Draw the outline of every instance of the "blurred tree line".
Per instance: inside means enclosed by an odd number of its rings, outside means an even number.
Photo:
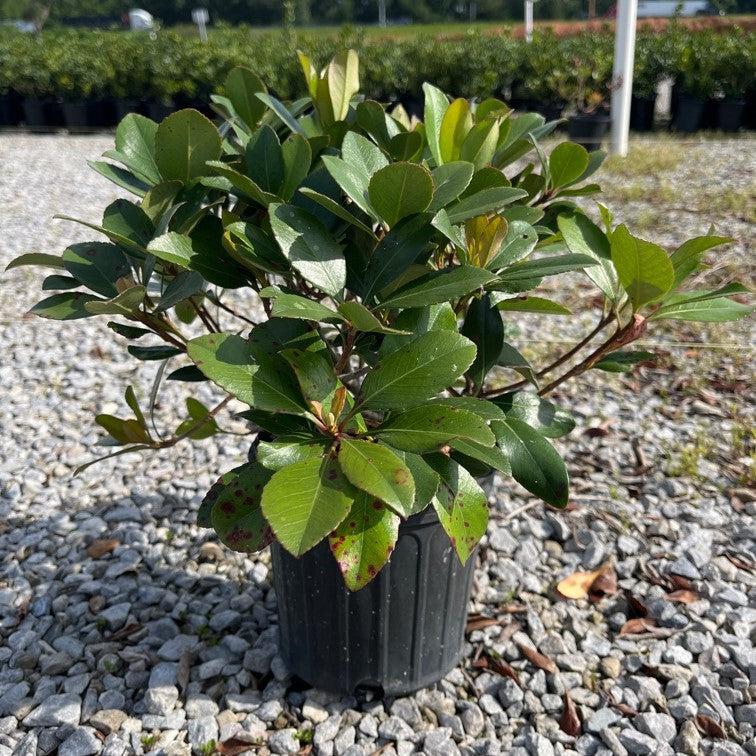
[[[246,23],[257,26],[276,26],[282,23],[286,6],[293,7],[296,24],[304,26],[316,24],[338,25],[345,24],[375,24],[378,17],[378,0],[227,0],[0,0],[0,18],[24,18],[30,20],[46,20],[50,23],[113,21],[117,23],[128,10],[139,7],[150,12],[165,25],[191,23],[191,10],[201,5],[209,10],[211,22]],[[474,3],[474,16],[478,21],[519,20],[523,14],[523,0],[385,0],[387,16],[391,23],[427,23],[468,20],[471,15],[470,3]],[[587,17],[589,0],[539,0],[535,11],[538,19],[572,19]],[[727,12],[756,13],[756,0],[711,0],[716,7]],[[617,0],[596,0],[595,11],[598,16],[604,15]]]

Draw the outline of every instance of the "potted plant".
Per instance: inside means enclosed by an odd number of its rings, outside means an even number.
[[[729,132],[737,131],[740,127],[746,105],[748,90],[752,86],[754,65],[756,57],[756,37],[745,33],[742,29],[736,28],[729,34],[722,34],[717,36],[712,47],[712,57],[713,77],[715,81],[718,95],[716,125],[718,129]]]
[[[12,56],[18,53],[16,42],[19,35],[3,29],[0,33],[0,126],[11,127],[17,126],[21,119],[22,114],[21,105],[21,98],[15,88],[12,78]]]
[[[675,69],[675,81],[677,94],[673,126],[678,132],[691,133],[701,128],[706,120],[713,120],[705,117],[708,103],[714,104],[714,98],[717,93],[717,84],[714,74],[713,60],[714,56],[713,33],[710,31],[687,35],[686,43],[680,46]]]
[[[527,45],[523,55],[523,64],[520,70],[520,78],[512,88],[512,97],[510,103],[515,109],[522,111],[530,110],[542,114],[549,121],[560,118],[567,105],[565,91],[568,86],[570,61],[567,56],[565,47],[552,31],[548,30],[534,36],[533,41]]]
[[[664,51],[666,48],[658,35],[651,33],[644,33],[638,36],[636,47],[631,105],[630,128],[637,131],[649,131],[653,129],[658,86],[666,72]]]
[[[179,111],[158,124],[134,114],[118,125],[115,148],[95,168],[135,194],[106,207],[101,225],[84,223],[104,239],[70,245],[61,256],[27,254],[10,264],[52,267],[43,288],[56,291],[31,308],[40,317],[67,320],[102,316],[135,359],[181,361],[168,379],[213,382],[220,391],[217,404],[208,409],[188,393],[187,412],[172,434],[156,434],[132,386],[125,391],[129,414],[95,417],[117,447],[109,456],[164,448],[219,432],[219,416],[238,404],[252,434],[249,458],[221,474],[199,507],[198,519],[232,549],[250,553],[271,545],[283,654],[292,671],[313,685],[344,692],[365,686],[396,695],[430,683],[444,676],[460,657],[476,545],[487,529],[487,496],[479,483],[496,470],[555,508],[568,504],[568,470],[550,441],[575,426],[568,413],[545,398],[553,389],[591,369],[625,370],[653,355],[627,347],[661,319],[731,320],[752,310],[731,296],[745,291],[737,283],[713,290],[686,291],[685,280],[700,267],[705,250],[730,240],[712,234],[689,240],[672,252],[635,236],[602,206],[603,224],[597,226],[573,201],[597,190],[590,181],[604,155],[564,141],[547,156],[537,142],[554,128],[536,114],[514,115],[501,101],[487,100],[476,108],[424,84],[424,124],[396,120],[375,102],[359,100],[358,57],[351,51],[340,54],[321,72],[301,55],[309,96],[289,105],[273,97],[251,69],[233,69],[214,105],[226,122],[221,130],[195,110]],[[563,305],[531,292],[548,276],[588,275],[602,299],[597,325],[580,343],[547,366],[534,367],[506,337],[505,320],[514,312],[567,315]],[[526,168],[510,167],[524,157]]]

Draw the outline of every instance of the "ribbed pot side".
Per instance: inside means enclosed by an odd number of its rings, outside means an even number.
[[[401,524],[398,541],[388,564],[364,589],[351,593],[344,586],[339,570],[325,541],[298,559],[292,556],[276,543],[272,547],[273,574],[279,613],[280,651],[290,671],[312,686],[329,691],[350,694],[359,689],[372,689],[391,695],[407,693],[429,685],[444,677],[458,662],[462,653],[468,604],[476,554],[463,566],[457,557],[432,508]]]

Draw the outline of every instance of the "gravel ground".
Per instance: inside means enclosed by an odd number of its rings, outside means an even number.
[[[294,753],[311,745],[315,754],[564,754],[756,754],[756,697],[754,540],[754,419],[750,323],[731,327],[671,327],[659,332],[660,364],[625,377],[600,373],[561,389],[556,400],[572,409],[580,425],[563,443],[573,480],[572,506],[564,513],[550,511],[508,482],[498,484],[475,578],[473,611],[495,621],[473,625],[463,664],[433,689],[395,700],[337,699],[292,683],[276,651],[276,598],[270,587],[268,555],[246,558],[218,547],[194,522],[199,499],[219,472],[238,464],[246,440],[229,434],[143,458],[134,455],[110,460],[72,479],[73,468],[102,452],[92,414],[123,411],[122,394],[128,382],[147,394],[155,365],[134,365],[101,319],[62,325],[24,315],[37,298],[39,272],[21,268],[2,275],[0,349],[0,754],[207,754],[231,737],[248,741],[250,753]],[[711,222],[740,240],[713,261],[716,278],[750,277],[755,153],[746,141],[665,142],[636,147],[635,159],[602,177],[618,216],[660,235],[666,244],[706,230]],[[110,146],[110,138],[2,135],[0,139],[0,267],[23,251],[59,252],[70,241],[91,238],[90,231],[50,218],[57,211],[94,221],[117,192],[84,164]],[[578,322],[540,328],[534,315],[517,322],[525,349],[536,358],[576,336]],[[567,575],[609,564],[604,596],[560,601],[553,586]],[[170,424],[182,402],[182,391],[170,386],[161,395],[156,421]],[[192,388],[201,400],[213,401],[212,388]],[[578,285],[565,301],[586,297]],[[664,186],[680,188],[673,198]]]

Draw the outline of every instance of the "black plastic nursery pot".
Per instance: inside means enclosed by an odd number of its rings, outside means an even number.
[[[639,131],[643,132],[652,130],[654,126],[654,120],[656,100],[656,96],[648,97],[633,96],[631,100],[630,128],[635,131]]]
[[[102,129],[111,127],[116,124],[115,111],[115,101],[111,98],[92,99],[88,103],[88,122],[91,129]]]
[[[297,559],[275,542],[271,548],[274,582],[279,613],[280,652],[291,672],[315,688],[347,695],[364,690],[391,695],[406,694],[439,681],[457,665],[463,653],[464,635],[476,554],[471,555],[466,564],[462,566],[432,507],[402,522],[397,543],[388,563],[367,586],[357,592],[348,592],[326,541]],[[493,480],[480,481],[489,492]]]
[[[63,101],[62,108],[65,128],[71,131],[86,131],[89,127],[89,107],[87,101]]]
[[[117,125],[125,116],[131,113],[141,113],[143,108],[143,103],[139,100],[134,99],[116,98],[113,104],[115,121]]]
[[[0,127],[14,127],[19,124],[22,118],[22,99],[16,92],[12,90],[0,95]]]
[[[683,93],[678,97],[673,125],[676,130],[683,133],[692,133],[698,130],[701,125],[706,103],[704,100],[692,97]]]
[[[746,106],[746,101],[742,100],[722,100],[718,102],[716,125],[717,129],[727,132],[735,132],[740,128]]]
[[[160,122],[176,110],[175,106],[171,103],[160,102],[154,101],[150,101],[145,105],[146,113],[153,121]]]
[[[602,113],[581,113],[571,116],[568,120],[568,135],[570,140],[582,146],[589,151],[599,149],[604,138],[609,130],[610,118],[608,114]]]
[[[23,118],[24,122],[29,129],[33,131],[45,132],[63,127],[64,121],[62,109],[60,101],[53,98],[44,98],[26,97],[23,101]]]
[[[544,116],[547,121],[553,121],[561,118],[565,107],[565,103],[540,101],[530,101],[530,111],[536,112]]]

